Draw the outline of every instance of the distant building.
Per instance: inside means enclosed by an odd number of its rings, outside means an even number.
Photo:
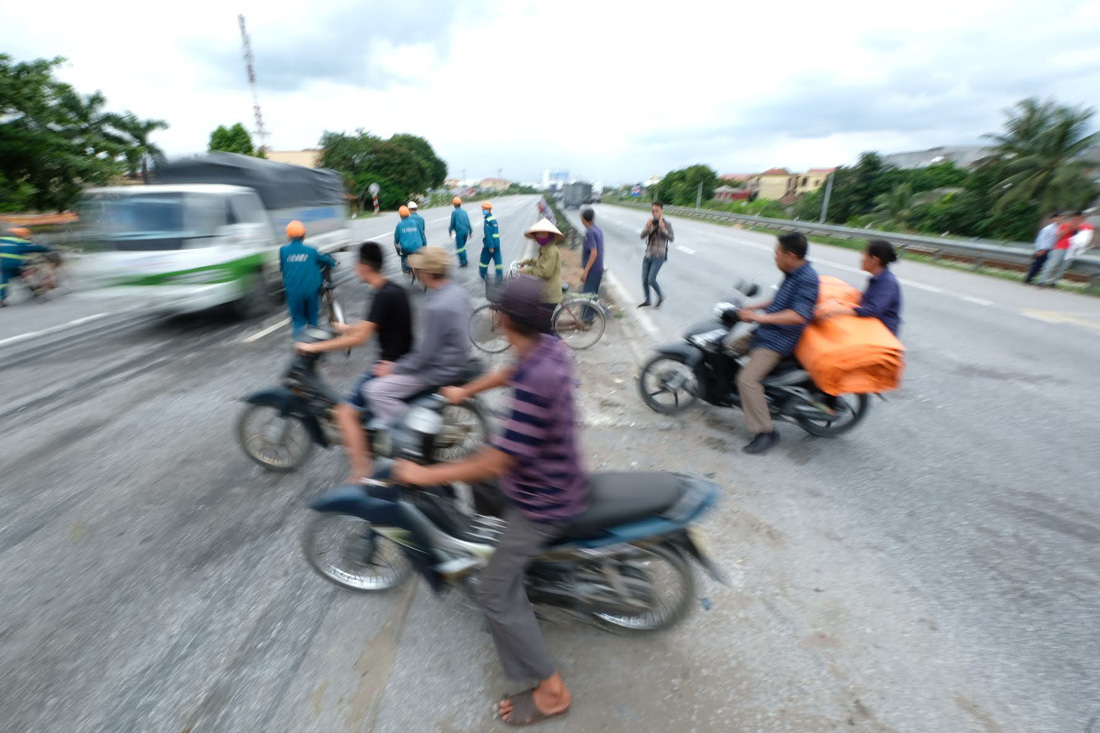
[[[717,188],[715,192],[714,199],[723,202],[729,202],[748,199],[751,194],[750,190],[746,188],[734,188],[728,185],[724,185]]]
[[[735,188],[740,188],[745,186],[753,174],[724,174],[719,177],[719,180],[725,185],[731,186]]]
[[[484,190],[503,191],[510,187],[512,182],[508,180],[500,178],[485,178],[478,184],[480,189]]]
[[[781,201],[791,201],[800,196],[821,188],[835,168],[813,168],[803,173],[793,173],[784,168],[773,168],[762,173],[749,175],[743,184],[746,189],[757,194],[759,198]]]
[[[972,168],[978,161],[994,152],[989,148],[982,146],[972,145],[968,146],[941,146],[919,151],[914,151],[895,153],[885,155],[881,158],[885,164],[902,169],[917,169],[943,162],[951,162],[963,168]]]
[[[559,190],[571,181],[570,172],[565,170],[553,171],[548,169],[543,172],[541,183],[541,188],[545,190]]]
[[[317,168],[319,164],[322,151],[319,149],[304,149],[306,150],[288,151],[266,151],[267,159],[276,162],[296,165],[308,168]]]
[[[834,172],[836,168],[812,168],[800,176],[797,174],[794,175],[799,179],[796,185],[796,194],[801,195],[815,191],[825,185],[828,176]]]

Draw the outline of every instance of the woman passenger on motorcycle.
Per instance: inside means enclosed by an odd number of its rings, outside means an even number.
[[[889,265],[897,260],[897,255],[891,244],[884,240],[871,240],[863,254],[861,266],[871,277],[861,299],[860,305],[854,308],[840,303],[835,303],[825,307],[819,317],[828,318],[843,315],[879,318],[887,328],[896,336],[900,328],[901,293],[899,283],[894,275],[889,269]]]
[[[432,486],[500,477],[500,487],[509,501],[503,517],[507,526],[488,565],[479,577],[478,602],[485,614],[504,670],[510,678],[540,681],[535,688],[500,700],[495,712],[509,725],[527,725],[564,714],[571,704],[571,695],[553,664],[525,590],[524,573],[533,558],[565,531],[570,521],[588,508],[589,485],[578,447],[571,354],[558,338],[542,332],[541,281],[524,275],[509,283],[499,304],[504,332],[519,357],[515,365],[483,377],[468,385],[443,389],[442,394],[455,405],[482,391],[507,385],[513,388],[510,416],[492,445],[464,461],[423,466],[404,461],[395,463],[393,477],[408,486]]]

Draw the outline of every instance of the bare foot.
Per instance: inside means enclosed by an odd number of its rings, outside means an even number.
[[[531,696],[537,711],[542,716],[554,716],[564,712],[571,706],[571,694],[558,673],[542,682],[532,691]],[[511,717],[516,707],[511,698],[505,698],[498,705],[496,711],[500,718],[507,723],[511,723]],[[526,724],[525,720],[515,722],[520,725]]]

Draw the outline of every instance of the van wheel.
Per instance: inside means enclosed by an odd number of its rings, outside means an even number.
[[[271,306],[272,300],[268,291],[261,271],[254,271],[244,282],[244,295],[232,304],[232,312],[239,320],[251,320],[259,317],[267,313]]]

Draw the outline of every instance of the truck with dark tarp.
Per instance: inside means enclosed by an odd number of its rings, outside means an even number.
[[[592,185],[584,182],[575,182],[566,185],[563,190],[562,203],[564,208],[580,208],[583,204],[590,203],[592,195]]]
[[[340,175],[334,171],[306,168],[230,153],[212,154],[162,163],[155,168],[151,184],[88,189],[78,205],[87,253],[80,261],[77,275],[87,286],[115,293],[128,292],[158,310],[174,312],[197,311],[228,304],[246,316],[271,303],[281,287],[278,250],[285,241],[285,225],[296,218],[306,224],[308,244],[326,252],[344,247],[351,242],[346,196]]]

